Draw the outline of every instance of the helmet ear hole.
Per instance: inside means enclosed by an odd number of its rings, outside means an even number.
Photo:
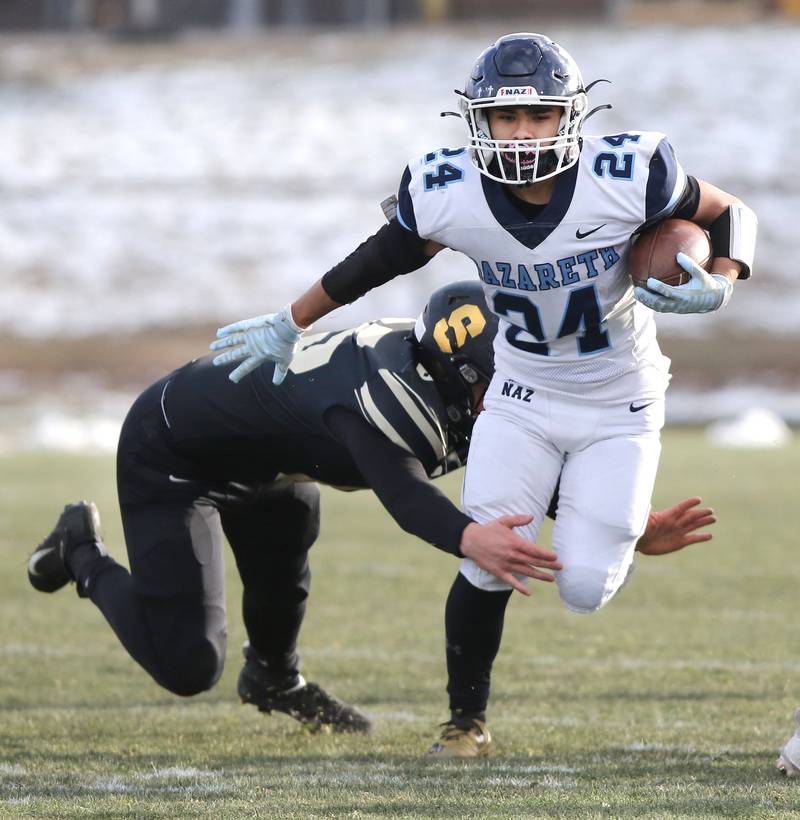
[[[469,364],[466,363],[459,366],[459,372],[461,377],[467,384],[472,385],[478,384],[479,376],[476,370]]]

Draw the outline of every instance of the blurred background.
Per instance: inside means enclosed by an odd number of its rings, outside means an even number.
[[[585,126],[589,134],[641,128],[666,132],[686,170],[740,196],[758,212],[761,227],[755,274],[717,316],[659,317],[662,346],[674,362],[667,417],[671,424],[703,424],[750,415],[746,426],[770,444],[787,437],[780,420],[800,425],[800,277],[794,267],[800,198],[800,114],[795,97],[800,84],[800,0],[228,0],[1,0],[0,13],[0,453],[27,449],[112,450],[128,404],[150,381],[205,350],[218,325],[281,307],[382,225],[381,200],[395,191],[407,160],[437,147],[463,145],[466,131],[460,121],[438,115],[452,108],[475,56],[499,36],[514,30],[544,31],[566,47],[579,62],[585,79],[610,78],[591,92],[592,104],[612,103]],[[475,276],[469,260],[446,252],[423,270],[399,279],[337,313],[319,327],[341,327],[378,316],[416,316],[431,290],[454,278]]]

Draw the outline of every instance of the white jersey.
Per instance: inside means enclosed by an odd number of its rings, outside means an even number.
[[[663,133],[633,132],[610,136],[584,136],[578,164],[558,175],[552,199],[534,219],[526,217],[509,188],[479,173],[464,149],[435,151],[408,164],[398,195],[398,220],[410,231],[468,255],[476,265],[490,307],[499,317],[500,325],[495,344],[495,365],[499,376],[555,392],[605,399],[655,397],[662,394],[668,381],[669,360],[661,354],[656,341],[653,313],[635,300],[625,263],[632,235],[644,225],[673,213],[686,187],[686,176]]]

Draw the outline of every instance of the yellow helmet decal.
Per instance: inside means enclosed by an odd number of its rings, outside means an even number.
[[[473,304],[465,304],[453,311],[447,319],[442,318],[436,324],[433,331],[433,337],[442,352],[450,355],[453,351],[447,328],[452,328],[455,338],[455,348],[461,348],[467,340],[468,335],[473,338],[479,335],[484,329],[486,325],[486,320],[480,308]]]

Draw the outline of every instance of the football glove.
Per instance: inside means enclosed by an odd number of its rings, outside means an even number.
[[[273,383],[279,385],[284,380],[303,330],[294,321],[291,312],[291,308],[288,304],[278,313],[263,315],[233,323],[217,330],[217,339],[210,344],[210,349],[214,351],[234,348],[218,355],[213,360],[213,364],[217,366],[239,361],[243,362],[229,374],[229,379],[235,384],[267,360],[275,362],[275,368],[273,374]]]
[[[656,311],[682,314],[711,312],[727,304],[732,293],[733,286],[729,279],[721,274],[709,274],[684,253],[678,253],[675,260],[691,277],[689,282],[678,286],[670,286],[652,277],[647,280],[647,289],[640,287],[634,289],[635,298],[644,305]]]
[[[776,765],[779,770],[789,778],[795,778],[800,776],[800,707],[795,711],[795,718],[798,728],[782,749]]]

